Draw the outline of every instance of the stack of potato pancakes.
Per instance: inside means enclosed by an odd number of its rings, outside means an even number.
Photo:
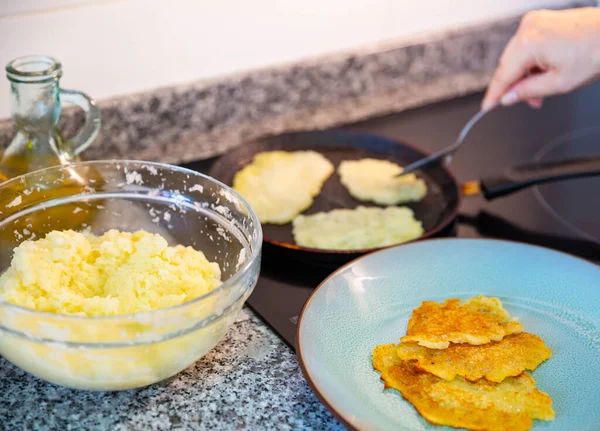
[[[524,370],[533,370],[541,363],[551,357],[551,351],[538,336],[523,331],[522,324],[511,318],[499,299],[480,296],[462,302],[458,299],[448,299],[443,303],[424,301],[413,313],[409,322],[406,336],[401,338],[401,344],[386,344],[375,347],[372,360],[375,369],[380,372],[386,388],[396,388],[430,423],[474,430],[499,431],[518,431],[531,429],[534,419],[548,421],[554,418],[551,397],[535,388],[536,381]]]

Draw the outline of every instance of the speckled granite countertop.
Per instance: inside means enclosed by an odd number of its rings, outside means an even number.
[[[25,373],[0,358],[0,430],[92,430],[105,431],[196,430],[340,430],[344,429],[318,401],[302,377],[294,352],[285,345],[248,310],[244,309],[224,339],[201,360],[170,380],[139,390],[106,393],[74,391],[46,383]]]

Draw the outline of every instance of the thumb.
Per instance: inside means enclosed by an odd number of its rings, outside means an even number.
[[[513,86],[503,97],[501,101],[502,105],[511,105],[519,101],[543,98],[558,93],[560,89],[557,84],[558,80],[558,75],[555,70],[531,75],[523,79]]]

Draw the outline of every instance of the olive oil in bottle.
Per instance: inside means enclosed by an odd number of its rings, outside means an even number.
[[[10,83],[12,115],[16,133],[12,141],[0,155],[0,182],[8,181],[13,178],[51,166],[62,165],[66,166],[79,160],[82,152],[91,145],[98,133],[101,126],[101,112],[92,99],[78,91],[61,89],[59,85],[62,69],[60,62],[48,56],[24,56],[11,61],[6,67],[7,77]],[[17,234],[24,232],[36,233],[38,237],[52,230],[74,229],[79,230],[92,221],[97,210],[77,211],[74,205],[62,205],[53,210],[54,226],[49,226],[34,213],[15,222]],[[4,189],[0,196],[0,220],[15,212],[10,208],[24,209],[28,204],[35,205],[34,198],[44,191],[44,183],[34,185],[37,193],[31,193],[31,186],[19,181],[13,181],[10,188]],[[83,176],[65,176],[62,187],[47,188],[47,197],[53,198],[71,195],[80,192],[86,185],[93,184],[97,186],[103,182],[99,172],[90,167]],[[69,103],[79,106],[86,114],[85,123],[80,133],[71,139],[64,139],[58,127],[62,103]],[[11,205],[17,199],[19,205]]]

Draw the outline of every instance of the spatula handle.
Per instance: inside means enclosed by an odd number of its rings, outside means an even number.
[[[600,156],[582,158],[565,160],[553,162],[524,164],[507,170],[501,175],[485,178],[480,181],[480,185],[483,196],[488,200],[508,195],[518,191],[535,185],[571,179],[587,177],[600,176]]]

